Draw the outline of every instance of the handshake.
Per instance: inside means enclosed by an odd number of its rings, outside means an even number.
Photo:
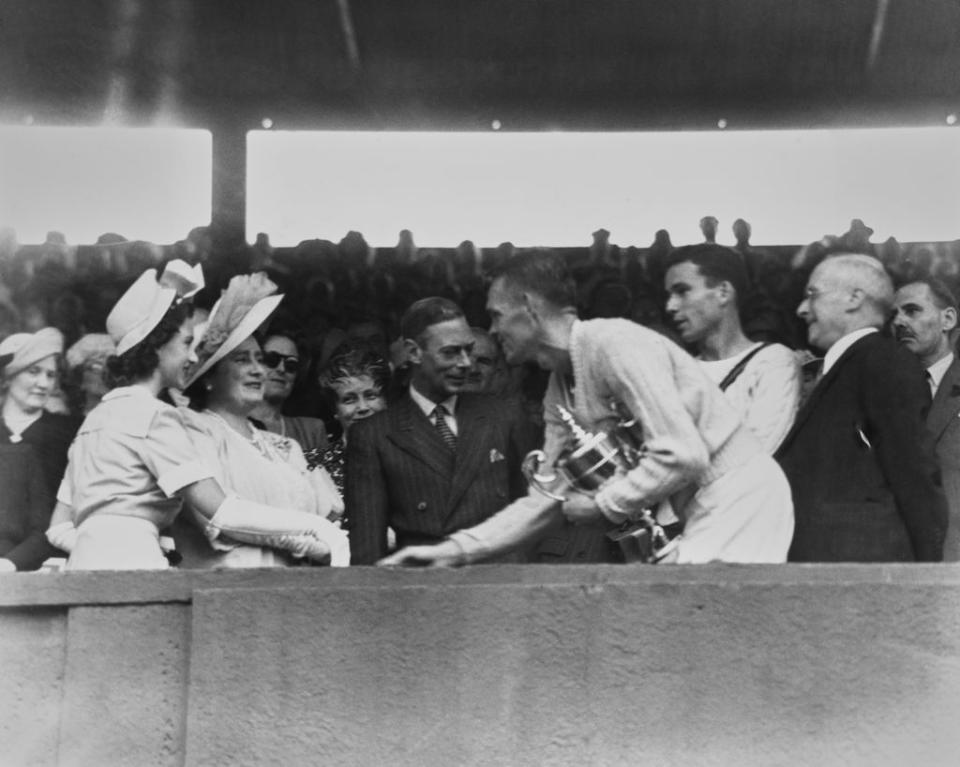
[[[383,559],[377,565],[412,567],[458,566],[486,556],[502,553],[523,543],[545,528],[558,508],[572,524],[592,524],[608,520],[594,498],[596,493],[605,483],[631,470],[644,455],[643,434],[639,421],[622,406],[614,402],[610,406],[618,418],[616,426],[608,433],[590,433],[581,427],[567,408],[557,405],[559,415],[570,431],[570,440],[560,453],[549,473],[541,473],[541,468],[546,461],[546,452],[535,449],[525,457],[522,468],[529,485],[541,495],[541,502],[536,504],[533,493],[481,525],[486,527],[477,552],[467,551],[454,537],[435,545],[407,547]],[[671,539],[648,509],[615,510],[618,516],[627,520],[608,537],[619,544],[627,561],[656,562],[664,560],[679,544],[679,537]]]

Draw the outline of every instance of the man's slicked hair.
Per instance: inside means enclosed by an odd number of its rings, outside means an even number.
[[[900,287],[906,287],[913,284],[919,284],[926,285],[930,292],[934,303],[938,309],[943,310],[949,308],[958,309],[958,304],[956,296],[948,285],[940,279],[932,276],[922,276],[911,280]]]
[[[448,298],[434,296],[421,299],[413,303],[406,311],[402,317],[400,323],[401,338],[414,340],[418,345],[422,343],[424,333],[430,327],[437,324],[465,316],[461,308],[454,302]]]
[[[576,284],[561,256],[549,249],[534,249],[518,253],[505,262],[493,276],[494,280],[502,280],[509,290],[533,293],[541,297],[550,304],[558,308],[570,308],[576,306]]]
[[[749,287],[749,277],[741,254],[730,248],[711,243],[704,243],[677,248],[668,257],[667,268],[683,263],[688,262],[696,266],[709,287],[714,287],[721,282],[726,281],[736,290],[737,306],[742,305]]]

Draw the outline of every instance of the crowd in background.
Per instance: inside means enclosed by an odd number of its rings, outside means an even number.
[[[479,248],[467,240],[452,248],[418,248],[410,231],[401,232],[395,248],[372,248],[357,231],[336,242],[315,238],[291,248],[273,248],[263,233],[252,245],[218,241],[209,227],[198,227],[173,245],[158,245],[107,232],[93,245],[72,245],[54,231],[42,245],[19,245],[11,229],[0,231],[0,339],[14,332],[56,327],[63,333],[66,349],[88,333],[102,333],[107,313],[126,288],[147,267],[158,267],[175,258],[202,265],[208,286],[197,299],[198,306],[210,306],[232,275],[264,270],[286,296],[273,324],[292,330],[310,358],[288,405],[302,414],[333,419],[329,409],[316,395],[314,380],[332,351],[345,338],[365,338],[387,346],[397,335],[400,316],[416,299],[432,295],[452,298],[463,308],[470,326],[487,327],[489,323],[484,307],[489,276],[518,250],[509,241],[494,248]],[[960,293],[960,241],[902,244],[893,238],[873,244],[869,227],[855,218],[848,231],[801,246],[784,245],[756,247],[750,244],[750,225],[739,219],[732,224],[736,250],[743,254],[752,282],[750,295],[740,302],[747,335],[801,349],[806,342],[803,324],[795,315],[809,272],[826,253],[842,251],[876,254],[898,285],[924,275],[935,276]],[[554,248],[565,257],[576,280],[580,317],[625,317],[668,334],[674,334],[665,310],[664,267],[674,246],[667,231],[659,230],[649,246],[617,246],[608,231],[599,229],[588,247]],[[707,215],[701,222],[705,242],[716,241],[718,223]],[[75,410],[76,386],[69,392]]]
[[[376,382],[376,395],[388,401],[405,388],[405,346],[400,342],[401,319],[410,306],[424,297],[443,297],[458,305],[480,344],[493,342],[481,332],[491,324],[485,308],[491,277],[520,250],[508,243],[481,249],[466,240],[454,248],[417,248],[411,232],[403,231],[395,248],[372,248],[358,232],[350,232],[339,242],[309,239],[292,248],[273,248],[264,234],[251,245],[219,242],[210,228],[198,227],[180,242],[162,246],[104,233],[94,245],[71,245],[53,231],[42,245],[19,245],[12,230],[0,233],[0,342],[11,335],[55,327],[63,338],[56,384],[45,409],[63,416],[57,434],[71,434],[108,389],[102,371],[114,349],[104,330],[108,315],[138,276],[177,260],[202,268],[206,286],[192,300],[201,313],[208,312],[234,277],[263,271],[285,297],[270,321],[270,332],[261,345],[278,372],[271,395],[251,414],[265,430],[297,437],[310,467],[323,466],[342,493],[343,438],[353,416],[342,397],[364,398],[362,387],[347,394],[336,385],[365,378]],[[753,340],[775,342],[799,351],[806,348],[806,326],[796,315],[812,269],[832,252],[863,253],[877,257],[898,285],[932,275],[960,294],[960,241],[903,245],[893,239],[873,244],[869,227],[855,218],[847,232],[801,246],[752,246],[749,223],[733,221],[732,231],[749,277],[749,288],[738,301],[744,332]],[[556,248],[576,282],[577,312],[582,319],[626,318],[683,343],[666,310],[668,295],[664,282],[674,244],[662,229],[648,247],[617,246],[601,228],[587,247]],[[522,401],[531,423],[542,425],[539,412],[547,381],[545,372],[530,363],[508,372],[500,361],[496,384],[487,384],[485,390]],[[707,215],[700,222],[704,243],[716,242],[719,221]],[[58,480],[50,479],[42,493],[51,507]],[[346,371],[331,386],[331,367]]]

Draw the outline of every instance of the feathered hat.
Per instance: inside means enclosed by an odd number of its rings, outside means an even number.
[[[188,388],[216,364],[253,334],[278,306],[284,296],[275,294],[277,287],[262,271],[249,275],[234,276],[211,311],[207,321],[194,326],[194,351],[197,361],[184,388]]]

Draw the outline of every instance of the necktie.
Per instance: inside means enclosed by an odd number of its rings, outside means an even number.
[[[800,401],[801,406],[805,403],[816,386],[823,377],[823,359],[814,359],[802,364],[801,394]]]
[[[456,437],[451,430],[446,421],[447,409],[442,405],[437,405],[433,412],[435,426],[442,439],[449,449],[454,452],[456,451],[457,441]]]
[[[822,358],[818,358],[809,363],[808,363],[813,374],[813,383],[816,384],[823,378],[824,374],[825,360]]]
[[[936,392],[936,387],[932,376],[929,370],[925,370],[925,379],[930,389],[931,396],[935,396]]]

